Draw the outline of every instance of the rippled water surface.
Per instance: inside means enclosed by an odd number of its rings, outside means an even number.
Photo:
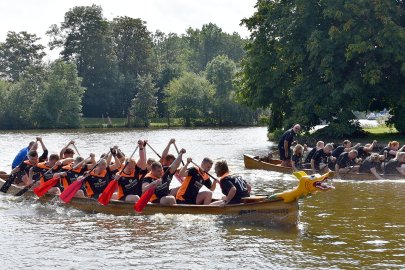
[[[56,203],[41,204],[33,200],[24,200],[15,197],[0,195],[1,269],[194,269],[405,269],[405,180],[393,181],[335,181],[336,190],[306,198],[300,202],[300,226],[290,228],[242,224],[234,220],[216,216],[174,215],[157,214],[152,216],[132,217],[121,217],[99,214],[86,214],[77,210],[67,209]],[[199,162],[203,157],[208,156],[215,160],[226,159],[232,171],[251,181],[257,194],[272,193],[293,187],[296,182],[292,176],[265,171],[243,169],[243,153],[265,154],[272,145],[266,138],[266,128],[236,128],[232,129],[189,129],[129,131],[113,130],[50,132],[0,132],[1,153],[0,158],[0,170],[9,172],[14,155],[37,135],[41,135],[50,152],[58,152],[68,140],[75,139],[81,155],[87,155],[92,151],[98,155],[107,150],[109,146],[118,144],[127,154],[131,153],[138,138],[148,139],[153,147],[161,153],[170,138],[176,138],[178,146],[186,148],[188,156]],[[148,156],[155,156],[149,149]],[[217,189],[215,196],[221,195]]]

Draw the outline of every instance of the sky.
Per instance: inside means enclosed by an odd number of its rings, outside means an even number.
[[[16,0],[15,0],[0,0],[0,42],[4,42],[8,31],[26,31],[37,35],[42,38],[41,43],[47,45],[48,39],[45,33],[52,24],[60,25],[64,18],[64,14],[71,8],[75,6],[83,6],[95,4],[102,6],[104,15],[108,20],[118,16],[126,16],[143,19],[146,23],[148,30],[153,32],[159,30],[167,33],[171,32],[181,34],[189,27],[196,28],[201,28],[203,24],[211,22],[216,24],[225,32],[230,33],[237,32],[243,37],[248,37],[249,33],[245,27],[239,25],[241,19],[250,17],[255,11],[254,7],[256,0]]]

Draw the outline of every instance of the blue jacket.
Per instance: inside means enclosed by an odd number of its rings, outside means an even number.
[[[29,147],[24,147],[26,148],[21,149],[14,159],[12,163],[12,169],[13,169],[21,164],[23,161],[27,159],[27,156],[29,151]]]

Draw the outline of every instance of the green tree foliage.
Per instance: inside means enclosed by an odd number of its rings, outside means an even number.
[[[65,13],[65,18],[60,27],[53,25],[47,33],[53,39],[50,44],[51,48],[58,47],[62,47],[61,55],[64,60],[75,62],[79,72],[79,76],[83,78],[83,85],[87,90],[84,97],[83,111],[86,116],[98,117],[107,112],[112,116],[120,112],[120,108],[113,97],[117,96],[118,90],[118,70],[116,57],[113,50],[112,36],[108,21],[102,16],[102,7],[93,5],[91,6],[78,6],[71,9]]]
[[[157,98],[158,96],[157,111],[159,117],[168,117],[169,115],[166,102],[165,101],[166,97],[164,89],[170,81],[180,76],[182,72],[187,70],[187,63],[185,59],[187,54],[188,48],[184,38],[181,37],[174,33],[166,34],[160,31],[156,31],[153,36],[154,50],[154,56],[158,73],[156,83],[158,89]]]
[[[10,81],[18,81],[21,76],[31,67],[35,65],[40,65],[45,53],[43,52],[44,46],[36,43],[41,39],[34,34],[30,34],[24,31],[17,33],[13,31],[8,31],[5,42],[0,43],[0,77]]]
[[[119,107],[125,110],[126,108],[130,107],[130,102],[135,93],[136,87],[136,79],[138,75],[143,75],[153,73],[154,69],[152,62],[152,52],[153,44],[151,34],[146,27],[146,22],[141,20],[128,17],[116,17],[111,23],[114,52],[116,56],[118,66],[120,75],[120,89],[119,93],[114,99],[118,99]]]
[[[149,73],[148,75],[138,75],[137,82],[137,86],[138,90],[136,96],[132,99],[131,106],[131,112],[134,117],[134,126],[143,127],[148,127],[150,124],[150,119],[156,115],[157,99],[156,95],[158,88],[154,85],[152,77]]]
[[[231,125],[252,124],[255,118],[255,113],[250,109],[237,103],[235,100],[235,91],[232,83],[236,73],[236,63],[224,55],[221,55],[216,57],[207,64],[205,73],[208,81],[215,86],[214,109],[214,116],[219,125]]]
[[[3,81],[0,82],[0,92],[2,96],[0,99],[0,127],[6,129],[48,128],[57,128],[78,127],[80,123],[82,97],[84,92],[84,88],[80,86],[81,80],[77,75],[77,70],[74,64],[61,61],[57,61],[48,67],[37,67],[28,69],[17,83],[7,83]]]
[[[166,88],[167,100],[169,109],[175,116],[183,118],[185,126],[191,126],[192,120],[203,119],[208,119],[212,111],[212,104],[213,96],[215,91],[213,86],[205,78],[193,73],[184,73],[180,78],[172,80]]]
[[[244,40],[236,33],[231,35],[223,32],[221,28],[212,23],[203,25],[202,30],[189,28],[185,36],[189,49],[188,54],[189,70],[196,72],[203,71],[205,68],[207,63],[215,57],[219,55],[226,55],[236,62],[240,61],[244,54]]]
[[[82,111],[82,99],[86,89],[81,86],[81,78],[78,77],[77,70],[75,64],[65,62],[60,60],[53,63],[49,67],[45,84],[43,85],[44,89],[39,97],[35,100],[32,115],[35,128],[71,128],[80,126],[80,119]]]
[[[366,110],[372,107],[382,109],[387,105],[391,108],[395,108],[399,101],[399,97],[404,96],[405,54],[404,7],[402,2],[386,1],[266,1],[259,0],[257,4],[257,12],[250,18],[243,21],[252,33],[250,42],[247,47],[247,56],[243,62],[243,71],[239,75],[239,97],[247,104],[257,107],[270,106],[272,112],[269,127],[270,131],[298,122],[309,128],[325,120],[331,123],[331,127],[336,126],[335,135],[342,129],[342,125],[346,126],[345,132],[355,132],[356,124],[350,128],[353,117],[352,110]]]

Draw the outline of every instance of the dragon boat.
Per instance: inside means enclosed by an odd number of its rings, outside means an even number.
[[[244,160],[245,168],[250,169],[259,169],[277,172],[282,173],[289,174],[293,173],[293,168],[284,166],[280,166],[282,161],[277,159],[273,159],[268,162],[260,161],[257,157],[251,156],[253,155],[244,154]],[[361,173],[349,172],[347,173],[340,173],[339,175],[329,176],[331,177],[337,178],[345,180],[378,180],[372,173]],[[395,180],[404,179],[404,177],[400,175],[388,174],[380,175],[385,179],[390,179]],[[308,174],[312,173],[311,168],[302,170]]]
[[[228,205],[224,206],[184,205],[178,205],[168,206],[149,203],[144,209],[141,215],[149,215],[158,213],[169,214],[197,214],[220,215],[236,217],[239,220],[250,222],[263,222],[277,224],[297,225],[298,221],[298,199],[307,195],[331,190],[333,186],[327,183],[329,173],[322,175],[308,175],[304,172],[295,172],[294,174],[300,183],[293,189],[267,196],[260,196],[244,198],[241,204]],[[106,206],[99,204],[97,200],[85,198],[73,198],[69,203],[65,204],[61,202],[59,204],[92,213],[101,213],[117,215],[140,215],[133,210],[134,203],[118,201],[112,201]],[[24,198],[34,198],[43,203],[51,201],[54,202],[57,195],[47,194],[39,199],[31,190],[24,194]],[[23,188],[13,185],[9,189],[7,193],[14,195]],[[0,189],[9,175],[0,175]]]

